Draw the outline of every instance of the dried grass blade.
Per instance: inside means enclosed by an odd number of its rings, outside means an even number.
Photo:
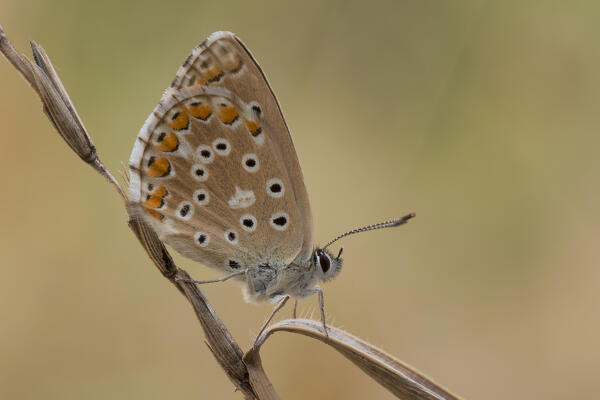
[[[452,394],[422,374],[372,345],[342,330],[332,327],[328,327],[329,338],[323,334],[321,322],[303,319],[281,321],[268,327],[257,340],[256,346],[247,353],[244,358],[250,373],[255,365],[260,365],[260,359],[259,352],[262,345],[271,334],[280,331],[286,331],[311,337],[319,340],[335,349],[347,358],[400,399],[413,400],[460,400],[457,396]]]

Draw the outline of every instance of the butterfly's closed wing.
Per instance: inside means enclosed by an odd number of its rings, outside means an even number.
[[[140,204],[162,238],[186,256],[211,266],[230,269],[263,263],[285,266],[296,259],[308,259],[312,249],[312,220],[305,187],[293,145],[278,104],[262,72],[248,51],[233,34],[224,32],[214,34],[192,52],[138,135],[130,160],[130,197]]]
[[[255,102],[260,105],[265,123],[271,128],[267,134],[277,144],[289,175],[294,184],[292,189],[296,203],[302,216],[302,220],[298,222],[303,224],[303,246],[298,258],[304,261],[309,258],[313,250],[313,238],[312,215],[304,180],[292,139],[278,102],[262,70],[255,59],[245,45],[232,32],[215,32],[206,39],[202,44],[195,48],[178,71],[170,87],[179,88],[194,85],[217,85],[226,88],[234,93],[246,103]]]

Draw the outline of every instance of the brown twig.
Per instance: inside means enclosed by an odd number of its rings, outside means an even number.
[[[190,278],[186,272],[176,266],[168,252],[152,228],[142,220],[127,202],[126,195],[114,177],[104,166],[98,156],[94,145],[53,67],[49,58],[43,49],[33,42],[32,46],[35,63],[17,53],[0,26],[0,50],[29,83],[39,96],[42,102],[44,111],[60,135],[74,152],[83,160],[94,168],[112,184],[126,203],[129,216],[129,225],[132,230],[160,272],[176,286],[192,305],[204,330],[209,347],[218,361],[238,390],[242,392],[247,399],[259,399],[249,382],[247,370],[242,359],[243,353],[197,286],[189,282]],[[279,398],[272,389],[265,398],[274,399]]]

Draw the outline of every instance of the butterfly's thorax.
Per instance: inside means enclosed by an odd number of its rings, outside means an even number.
[[[249,301],[278,300],[282,295],[289,295],[295,297],[305,297],[309,289],[315,286],[317,279],[314,262],[310,259],[305,262],[296,262],[283,266],[270,265],[266,263],[249,267],[246,276],[247,288],[245,292],[246,298]]]

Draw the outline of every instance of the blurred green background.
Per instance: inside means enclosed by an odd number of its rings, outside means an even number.
[[[190,50],[214,30],[235,31],[256,55],[279,98],[293,136],[311,197],[317,241],[323,243],[346,229],[415,211],[418,217],[405,227],[350,237],[343,242],[346,260],[342,275],[325,286],[326,311],[332,323],[372,342],[468,399],[542,398],[555,399],[596,397],[600,364],[600,271],[598,267],[600,127],[600,3],[591,1],[307,1],[292,3],[273,1],[126,1],[104,2],[0,0],[0,23],[19,50],[29,53],[28,39],[36,40],[47,49],[106,165],[115,173],[126,163],[137,132]],[[115,191],[70,151],[41,112],[38,99],[5,59],[0,60],[1,167],[4,176],[0,241],[2,275],[0,286],[0,398],[22,399],[240,398],[203,343],[203,333],[185,299],[159,275],[126,225],[126,214]],[[391,395],[330,348],[303,337],[279,333],[263,349],[263,364],[282,398],[392,399]],[[246,304],[235,282],[205,287],[209,300],[245,349],[272,306]],[[216,277],[219,273],[179,257],[175,260],[200,280]],[[301,313],[316,312],[316,298],[301,303]],[[288,307],[279,318],[291,315]]]

